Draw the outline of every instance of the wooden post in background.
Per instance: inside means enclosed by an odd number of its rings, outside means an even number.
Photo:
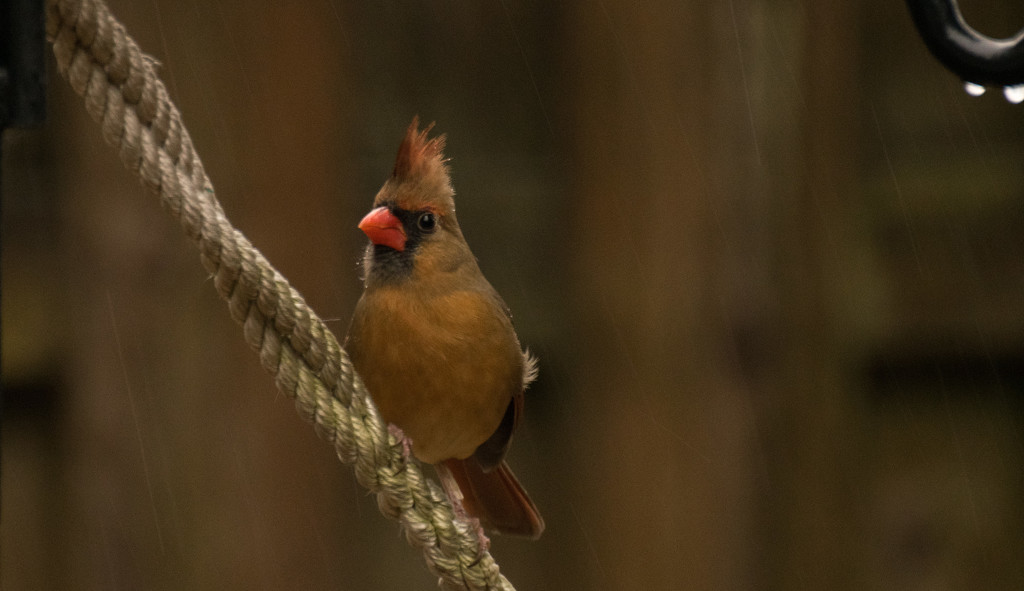
[[[954,588],[970,580],[987,589],[1018,589],[1024,489],[1020,482],[1023,291],[1020,247],[1023,126],[999,97],[970,98],[928,57],[900,3],[851,4],[756,0],[632,3],[578,2],[364,5],[339,2],[156,4],[113,3],[113,9],[161,67],[228,214],[342,337],[359,288],[356,263],[365,242],[354,226],[390,169],[397,142],[413,114],[447,134],[461,223],[481,266],[512,308],[520,336],[541,358],[541,379],[530,389],[511,461],[544,514],[549,528],[538,543],[497,537],[491,550],[518,589],[821,589]],[[121,167],[63,81],[54,78],[46,133],[4,135],[4,379],[16,402],[5,416],[0,585],[7,588],[431,588],[431,577],[343,466],[276,392],[208,283],[192,246]]]

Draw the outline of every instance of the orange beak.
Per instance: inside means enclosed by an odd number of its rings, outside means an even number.
[[[373,244],[386,246],[398,251],[404,251],[407,237],[401,222],[385,205],[371,211],[362,219],[358,226],[368,237]]]

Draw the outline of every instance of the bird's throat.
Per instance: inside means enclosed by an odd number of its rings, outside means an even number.
[[[415,249],[396,250],[384,245],[370,244],[364,258],[367,284],[374,283],[383,285],[392,284],[408,280],[412,275],[414,264],[413,258]]]

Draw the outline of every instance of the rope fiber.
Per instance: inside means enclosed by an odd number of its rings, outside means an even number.
[[[200,251],[201,261],[212,276],[216,291],[227,302],[231,317],[243,327],[244,340],[258,353],[262,366],[273,375],[277,388],[294,402],[299,415],[312,423],[318,436],[333,444],[340,461],[353,466],[357,480],[376,495],[381,513],[399,522],[410,544],[422,550],[428,569],[439,577],[439,584],[445,589],[513,589],[469,523],[455,518],[450,504],[438,485],[424,477],[420,463],[404,455],[401,444],[389,433],[347,355],[325,325],[290,284],[226,218],[178,111],[154,69],[154,61],[144,54],[101,0],[46,0],[46,30],[61,74],[84,100],[87,111],[100,126],[104,139],[117,150],[123,163],[177,220]]]

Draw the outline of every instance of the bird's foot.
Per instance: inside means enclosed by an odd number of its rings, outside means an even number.
[[[469,513],[466,509],[463,502],[463,495],[449,468],[443,463],[436,466],[442,487],[451,504],[455,522],[467,524],[475,533],[478,543],[480,557],[490,548],[490,541],[483,528],[480,520]]]
[[[476,531],[477,540],[479,545],[481,556],[490,549],[490,541],[478,519],[472,516],[469,521]]]
[[[388,431],[398,442],[402,447],[402,455],[404,460],[408,460],[412,455],[412,441],[405,435],[403,430],[394,424],[388,423]]]
[[[465,522],[475,533],[478,543],[480,551],[480,555],[489,550],[490,545],[490,541],[483,528],[479,519],[471,515],[463,505],[461,495],[455,496],[448,495],[452,503],[453,511],[457,521]]]

